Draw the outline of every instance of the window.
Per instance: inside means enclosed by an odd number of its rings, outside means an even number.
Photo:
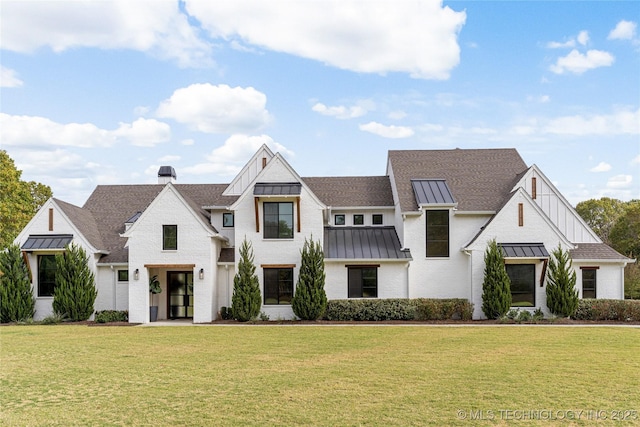
[[[582,268],[582,298],[596,298],[596,275],[597,269],[593,268]]]
[[[163,225],[163,250],[177,250],[177,225]]]
[[[512,306],[517,307],[535,307],[535,264],[507,264],[505,267],[511,283]]]
[[[291,304],[293,293],[293,268],[264,268],[264,304],[268,305]]]
[[[449,210],[426,210],[426,257],[449,257]]]
[[[45,297],[53,296],[56,283],[55,280],[56,264],[54,255],[38,255],[38,296]]]
[[[127,282],[129,279],[129,274],[128,270],[118,270],[117,273],[118,281],[121,282]]]
[[[223,213],[223,227],[234,227],[234,214],[232,213]]]
[[[362,214],[354,214],[353,217],[353,224],[356,225],[364,225],[364,215]]]
[[[345,225],[345,215],[343,214],[336,214],[334,217],[335,226],[336,225]]]
[[[377,267],[355,266],[348,266],[348,298],[377,298]]]
[[[264,231],[264,238],[293,238],[293,202],[266,202],[263,204],[264,210],[264,222],[265,226]]]
[[[372,224],[375,225],[382,225],[383,223],[383,215],[381,214],[373,214],[372,217]]]

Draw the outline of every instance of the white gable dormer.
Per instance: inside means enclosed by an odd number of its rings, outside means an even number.
[[[593,232],[571,205],[545,175],[541,171],[535,164],[528,169],[520,180],[515,186],[513,190],[520,188],[524,189],[526,192],[548,218],[563,234],[568,240],[574,243],[601,243],[601,239]]]
[[[260,149],[256,152],[245,166],[229,185],[222,194],[225,196],[235,196],[240,195],[254,182],[256,178],[274,156],[274,153],[270,150],[266,144],[263,144]]]

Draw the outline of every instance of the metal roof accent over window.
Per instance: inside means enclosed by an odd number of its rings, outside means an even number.
[[[409,251],[401,248],[400,242],[394,227],[341,227],[337,228],[329,227],[325,227],[324,232],[324,248],[325,258],[344,259],[411,259],[411,255]]]
[[[504,258],[549,258],[549,254],[546,249],[543,243],[499,243],[498,246],[501,247]]]
[[[443,179],[412,179],[411,182],[415,196],[418,205],[431,204],[441,204],[452,205],[456,203],[450,190],[445,180]]]
[[[60,249],[64,249],[65,246],[71,242],[73,238],[73,234],[53,234],[49,235],[29,235],[27,241],[22,245],[21,249],[25,251]]]
[[[139,211],[125,221],[125,224],[132,224],[136,222],[142,214],[143,213]]]
[[[302,185],[298,181],[293,183],[255,183],[253,195],[300,195]]]

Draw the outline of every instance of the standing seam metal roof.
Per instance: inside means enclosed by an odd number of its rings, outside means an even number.
[[[402,250],[398,236],[394,227],[325,227],[324,232],[324,248],[325,258],[332,259],[410,259],[412,254],[407,250]]]

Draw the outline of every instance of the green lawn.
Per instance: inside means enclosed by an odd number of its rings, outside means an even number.
[[[100,327],[94,326],[0,326],[0,425],[209,425],[332,425],[462,425],[640,425],[640,332],[639,328],[515,326],[498,327],[362,326]],[[543,417],[535,423],[524,418]],[[619,422],[613,418],[633,418]]]

